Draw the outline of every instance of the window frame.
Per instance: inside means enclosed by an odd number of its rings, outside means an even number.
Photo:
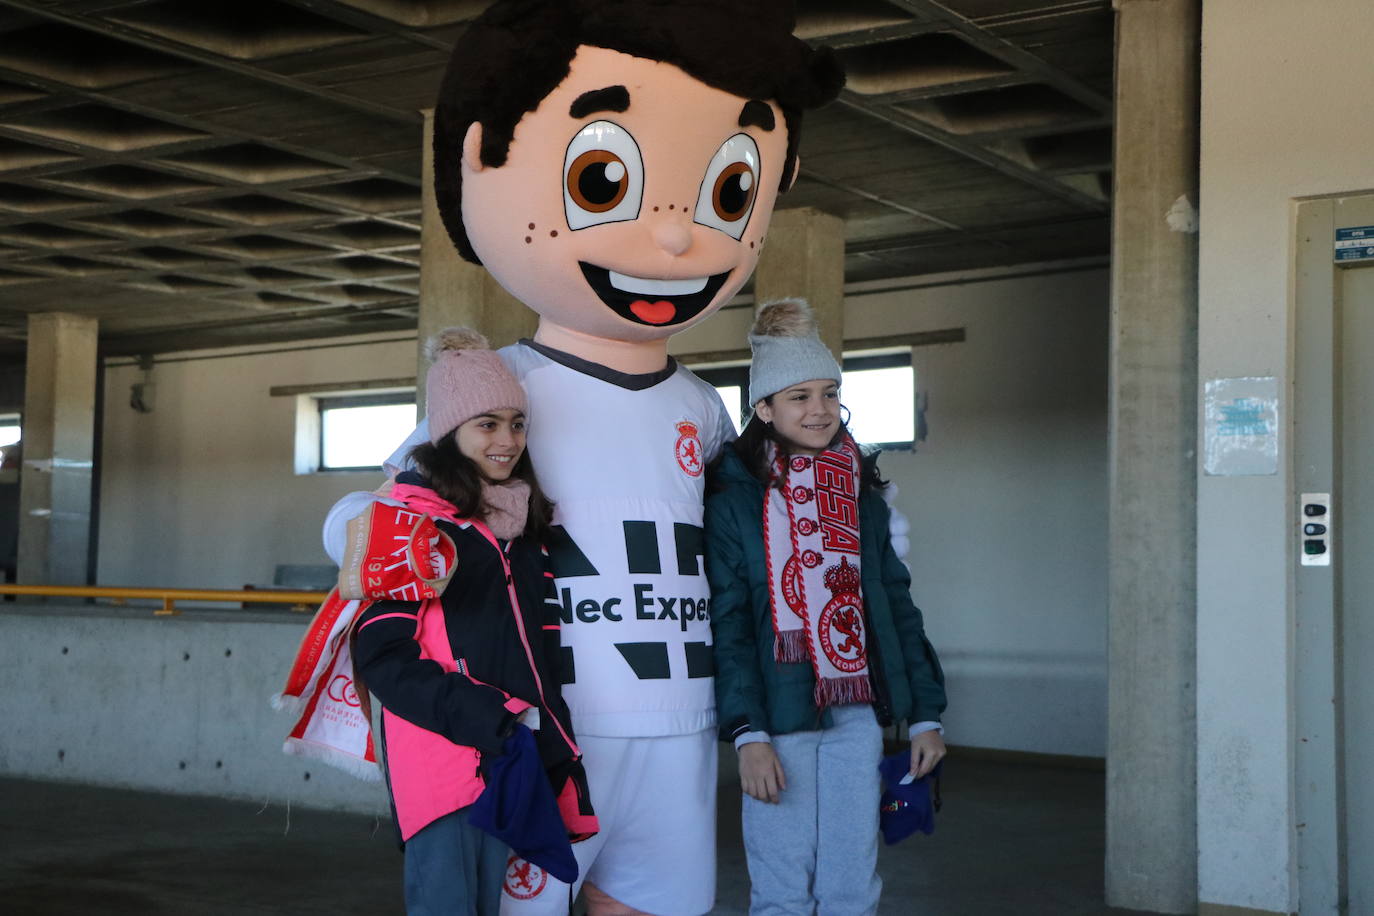
[[[889,368],[907,368],[911,370],[911,386],[913,407],[912,426],[912,438],[908,440],[869,442],[861,443],[885,451],[915,451],[920,436],[919,397],[911,347],[902,347],[880,351],[866,351],[844,356],[842,363],[842,372],[850,372]]]
[[[844,355],[841,365],[842,373],[875,369],[904,367],[912,369],[913,421],[913,436],[912,440],[863,443],[887,451],[914,451],[920,438],[919,399],[911,346],[859,351]],[[691,370],[701,379],[714,387],[737,384],[741,390],[739,413],[739,421],[742,429],[752,415],[752,405],[747,404],[750,362],[746,361],[720,364],[711,364]]]
[[[298,454],[300,445],[307,445],[309,458],[303,469],[298,459],[298,473],[355,473],[381,471],[383,463],[372,465],[325,465],[325,415],[327,411],[360,407],[406,405],[417,410],[418,394],[415,388],[357,392],[323,392],[299,396],[298,416],[298,430],[303,426],[302,421],[309,421],[304,434],[298,441]]]
[[[725,364],[713,364],[699,368],[692,367],[692,372],[714,388],[722,386],[738,386],[740,390],[740,403],[737,410],[732,413],[741,431],[753,412],[747,402],[749,381],[749,362]],[[731,407],[727,404],[727,411]]]

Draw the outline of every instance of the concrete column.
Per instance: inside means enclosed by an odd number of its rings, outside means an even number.
[[[97,358],[97,320],[67,313],[48,313],[29,316],[26,368],[17,575],[19,584],[87,585],[90,536]]]
[[[813,208],[799,208],[775,212],[754,277],[754,293],[758,303],[798,297],[806,299],[814,311],[822,340],[839,359],[842,355],[844,336],[843,308],[844,260],[844,224],[841,218]]]
[[[498,284],[486,270],[461,258],[450,240],[436,207],[433,174],[433,110],[426,110],[424,124],[421,257],[417,368],[417,402],[423,415],[425,375],[429,365],[424,354],[424,343],[437,331],[447,326],[462,325],[474,327],[486,335],[494,347],[501,347],[533,334],[537,324],[537,315]]]
[[[1185,217],[1197,201],[1200,37],[1200,0],[1116,0],[1117,32],[1111,339],[1108,707],[1106,897],[1110,906],[1169,913],[1193,913],[1197,910],[1196,703],[1196,552],[1197,236]]]

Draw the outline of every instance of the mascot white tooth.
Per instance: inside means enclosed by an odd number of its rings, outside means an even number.
[[[715,883],[716,743],[708,588],[701,562],[704,468],[735,433],[715,391],[667,355],[667,337],[707,318],[738,292],[758,263],[777,196],[795,180],[802,113],[837,96],[844,78],[833,55],[794,38],[794,3],[781,0],[499,0],[468,28],[454,48],[436,108],[434,155],[438,205],[459,254],[486,267],[502,285],[539,315],[537,333],[500,353],[529,392],[529,448],[540,483],[556,504],[557,543],[550,545],[563,613],[565,695],[581,747],[602,832],[574,847],[592,912],[694,916],[712,909]],[[502,910],[522,914],[567,912],[570,889],[548,876],[507,887]],[[339,559],[345,522],[362,510],[369,495],[353,494],[338,503],[326,524],[326,547]],[[413,441],[428,439],[423,423]]]

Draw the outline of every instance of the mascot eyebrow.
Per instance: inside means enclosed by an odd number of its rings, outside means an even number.
[[[742,108],[738,120],[738,126],[742,128],[754,125],[765,131],[772,131],[775,127],[775,118],[771,107],[764,102],[757,100],[749,100]]]
[[[624,85],[615,85],[582,93],[572,103],[569,110],[569,116],[574,119],[581,119],[600,112],[625,112],[630,106],[629,92]],[[738,118],[739,127],[757,126],[766,131],[772,131],[776,125],[775,117],[771,108],[764,102],[756,99],[745,102]]]
[[[569,114],[571,118],[580,119],[599,112],[624,112],[629,108],[630,100],[627,88],[621,84],[600,89],[589,91],[578,96],[570,106]]]

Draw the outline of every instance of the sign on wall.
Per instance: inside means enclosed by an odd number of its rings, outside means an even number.
[[[1204,424],[1205,474],[1216,476],[1259,476],[1276,474],[1278,466],[1278,385],[1275,377],[1242,377],[1207,380],[1205,388]]]
[[[1336,230],[1334,246],[1334,259],[1338,262],[1362,260],[1374,260],[1374,226],[1340,228]]]

